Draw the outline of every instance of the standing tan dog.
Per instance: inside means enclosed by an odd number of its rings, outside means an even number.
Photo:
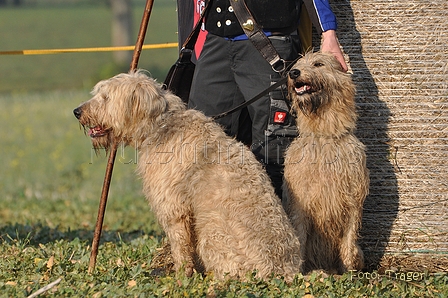
[[[171,246],[171,254],[176,270],[184,268],[188,276],[195,270],[204,267],[206,272],[213,272],[216,277],[245,277],[246,273],[256,270],[259,277],[265,278],[273,275],[281,275],[290,281],[301,269],[300,245],[294,230],[263,168],[249,149],[224,133],[221,127],[199,111],[186,109],[180,98],[165,90],[156,82],[141,71],[120,74],[110,79],[99,82],[94,88],[92,98],[75,109],[74,113],[91,138],[95,148],[108,148],[114,139],[136,148],[139,153],[137,170],[143,181],[143,192],[166,234]]]
[[[308,53],[294,65],[289,73],[288,88],[293,110],[297,113],[297,124],[300,136],[294,140],[286,152],[284,176],[284,206],[298,234],[306,270],[323,269],[331,272],[363,269],[363,253],[357,244],[358,232],[360,228],[363,204],[369,188],[369,178],[366,166],[365,146],[354,135],[357,117],[354,98],[355,90],[350,75],[343,72],[339,63],[332,55],[319,53]]]

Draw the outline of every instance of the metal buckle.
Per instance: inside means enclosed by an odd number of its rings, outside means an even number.
[[[275,62],[271,65],[273,70],[274,71],[278,73],[279,73],[283,72],[286,68],[286,62],[285,60],[280,58],[280,59]]]

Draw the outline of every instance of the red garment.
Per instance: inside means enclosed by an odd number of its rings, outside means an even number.
[[[201,27],[201,30],[198,37],[197,41],[195,45],[195,51],[196,59],[200,57],[199,56],[202,50],[205,40],[207,34],[208,33],[206,32],[204,22]],[[203,10],[205,6],[205,0],[193,0],[194,4],[194,19],[193,28],[195,24],[196,24],[200,17],[200,15]]]

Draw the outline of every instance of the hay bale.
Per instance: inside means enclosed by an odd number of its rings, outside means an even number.
[[[446,15],[448,4],[446,0],[423,1],[353,0],[334,0],[329,2],[338,18],[339,27],[338,36],[349,63],[357,89],[357,100],[359,115],[357,135],[367,147],[368,165],[371,177],[370,194],[366,200],[361,235],[361,243],[370,269],[391,266],[405,270],[448,271],[448,84],[447,80],[448,42],[448,19]]]

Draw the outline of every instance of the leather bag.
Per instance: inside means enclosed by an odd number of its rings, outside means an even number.
[[[191,89],[191,85],[194,73],[195,68],[195,64],[191,60],[192,55],[192,51],[188,49],[182,49],[180,52],[179,57],[175,64],[171,66],[171,67],[165,79],[164,84],[164,88],[169,90],[181,98],[183,102],[188,103],[189,95]]]

